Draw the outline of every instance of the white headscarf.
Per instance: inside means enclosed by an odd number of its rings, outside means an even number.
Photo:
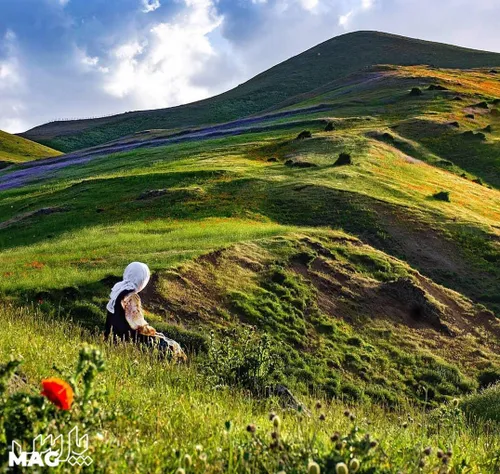
[[[144,289],[148,283],[150,278],[150,270],[146,264],[138,262],[132,262],[125,269],[122,281],[114,285],[110,294],[110,299],[107,305],[107,310],[114,314],[116,300],[121,293],[126,290],[130,290],[138,293]]]

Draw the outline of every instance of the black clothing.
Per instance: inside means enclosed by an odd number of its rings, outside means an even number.
[[[105,337],[108,338],[112,333],[113,336],[125,341],[129,341],[130,340],[138,342],[149,342],[152,338],[142,335],[135,330],[131,328],[125,317],[125,311],[121,303],[126,296],[134,291],[128,290],[124,290],[117,298],[115,302],[114,313],[107,311],[107,318],[105,328]]]

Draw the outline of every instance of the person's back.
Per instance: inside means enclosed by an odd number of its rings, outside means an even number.
[[[123,280],[113,287],[107,307],[107,316],[105,328],[105,338],[111,337],[123,340],[143,343],[157,347],[161,350],[169,350],[176,359],[186,360],[186,356],[178,343],[170,339],[150,326],[144,318],[141,301],[138,293],[144,289],[148,283],[150,278],[149,268],[144,263],[133,262],[125,269]]]

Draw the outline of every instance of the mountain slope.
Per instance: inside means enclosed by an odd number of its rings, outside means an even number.
[[[257,113],[277,105],[293,96],[310,91],[335,80],[376,64],[394,64],[398,65],[429,64],[439,67],[452,68],[468,68],[500,66],[500,54],[474,50],[376,32],[356,32],[337,37],[323,43],[266,71],[234,89],[213,98],[173,108],[128,113],[100,119],[48,123],[25,132],[22,136],[67,152],[104,143],[141,130],[162,128],[167,129],[228,121]]]
[[[57,151],[24,138],[7,133],[0,130],[0,167],[3,167],[13,163],[19,163],[36,159],[41,158],[55,157],[61,155],[61,152]]]

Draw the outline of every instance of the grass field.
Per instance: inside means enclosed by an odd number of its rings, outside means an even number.
[[[55,169],[40,163],[20,164],[0,173],[0,293],[3,304],[0,320],[9,335],[0,342],[1,359],[24,358],[24,364],[9,388],[37,392],[40,379],[54,373],[52,363],[64,368],[65,375],[76,362],[81,344],[88,341],[101,349],[108,369],[95,380],[104,393],[96,402],[107,415],[91,417],[79,406],[72,415],[96,431],[95,472],[174,472],[179,466],[190,472],[305,472],[310,461],[317,462],[323,472],[334,472],[335,464],[360,456],[362,473],[497,473],[499,466],[497,388],[486,389],[500,380],[500,190],[498,107],[500,78],[488,69],[463,70],[418,66],[384,66],[327,84],[284,105],[287,112],[255,120],[193,130],[167,129],[132,135],[90,153],[85,162],[73,162],[82,154],[59,158]],[[133,347],[108,347],[100,340],[108,292],[128,262],[136,260],[147,262],[154,276],[143,296],[149,322],[180,342],[190,354],[186,367],[159,361]],[[286,383],[311,411],[283,408],[277,398],[261,396],[277,383]],[[271,440],[270,409],[278,412],[284,424]],[[346,436],[353,423],[343,413],[347,406],[356,413],[359,435]],[[365,430],[379,443],[377,450],[363,450]],[[328,439],[338,429],[353,452]],[[351,163],[339,165],[336,160],[347,152]],[[296,139],[306,127],[311,138]],[[421,95],[410,95],[410,90],[419,87]],[[313,408],[319,397],[324,408]]]

